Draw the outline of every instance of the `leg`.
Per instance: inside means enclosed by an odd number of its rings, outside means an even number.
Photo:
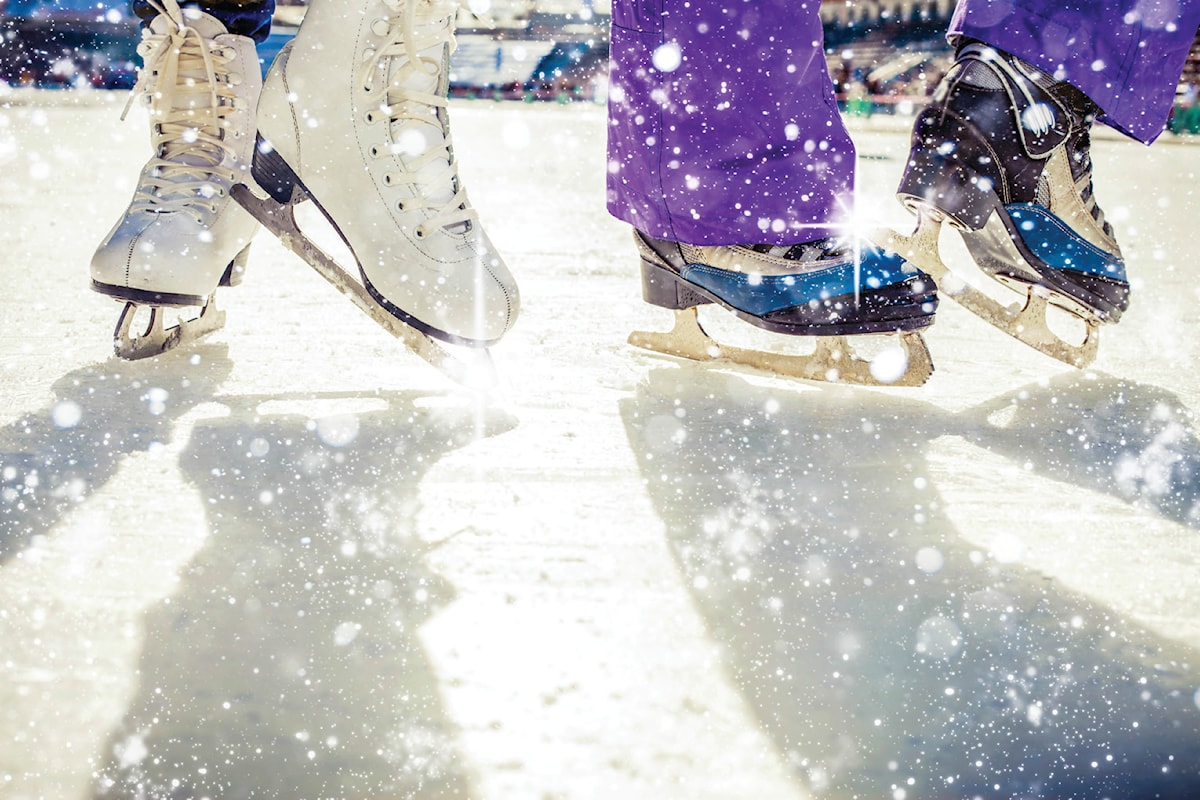
[[[793,244],[833,233],[831,225],[848,208],[853,188],[855,150],[838,112],[822,50],[822,30],[815,2],[805,11],[789,0],[768,0],[752,4],[725,4],[711,1],[619,0],[613,3],[609,119],[608,207],[612,214],[653,237],[704,245]]]
[[[940,279],[946,268],[937,255],[937,227],[944,221],[960,231],[978,268],[1026,297],[1025,308],[1012,313],[969,287],[951,295],[1000,328],[1055,358],[1083,367],[1095,357],[1098,324],[1117,322],[1128,305],[1129,289],[1119,245],[1094,196],[1091,178],[1090,128],[1097,117],[1148,142],[1162,129],[1182,64],[1196,28],[1200,4],[1191,4],[1177,20],[1142,20],[1132,0],[1101,0],[1080,9],[1038,0],[992,3],[962,0],[950,31],[959,41],[957,61],[914,126],[912,152],[898,195],[920,218],[918,233],[905,243],[913,258]],[[1044,319],[1046,301],[1084,320],[1088,330],[1081,345],[1073,345],[1050,333]],[[1151,43],[1165,47],[1167,52],[1149,49]]]
[[[1148,3],[1143,0],[1091,0],[1069,3],[1040,0],[1011,0],[1005,4],[979,0],[960,0],[948,35],[976,39],[1023,60],[1082,91],[1100,110],[1099,120],[1140,141],[1150,144],[1163,129],[1178,85],[1179,78],[1200,22],[1200,2],[1185,0],[1175,3]]]
[[[692,326],[695,306],[713,302],[759,328],[792,335],[833,336],[918,330],[931,324],[937,301],[933,283],[892,255],[835,236],[849,221],[854,171],[854,149],[838,113],[823,55],[821,26],[815,3],[800,8],[786,0],[731,6],[717,2],[625,2],[614,2],[609,130],[608,206],[611,213],[632,225],[642,262],[644,297],[648,302],[680,312],[679,319]],[[789,368],[789,374],[810,378],[831,374],[844,381],[875,382],[866,371],[843,363]],[[631,341],[655,349],[695,357],[706,349],[638,333]]]
[[[207,14],[220,22],[228,33],[248,37],[260,44],[270,32],[271,20],[275,7],[275,0],[197,0],[193,2],[187,2],[180,4],[186,9],[191,8]],[[151,0],[130,0],[130,11],[147,25],[161,12]]]
[[[174,0],[139,4],[157,12],[145,25],[139,52],[145,62],[134,95],[148,99],[153,155],[142,171],[131,205],[99,247],[91,263],[92,289],[127,303],[116,333],[116,351],[121,357],[138,358],[154,355],[220,326],[223,319],[212,302],[218,284],[231,285],[239,282],[249,244],[256,228],[255,221],[230,199],[231,187],[247,179],[253,143],[254,109],[262,81],[252,39],[228,32],[222,21],[197,9],[182,10]],[[204,307],[201,316],[174,329],[163,327],[162,307]],[[139,307],[149,307],[150,325],[137,335],[132,321]]]

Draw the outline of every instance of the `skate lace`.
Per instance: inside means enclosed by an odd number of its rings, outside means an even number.
[[[834,236],[797,244],[781,245],[751,245],[750,248],[756,252],[789,261],[808,262],[817,262],[829,259],[840,258],[853,250],[853,242],[843,236]]]
[[[459,177],[450,134],[444,122],[444,109],[449,105],[445,94],[422,90],[419,85],[431,82],[435,92],[443,87],[439,77],[446,67],[444,60],[455,47],[454,18],[459,5],[453,0],[382,0],[391,13],[375,25],[387,25],[386,40],[365,60],[361,83],[368,93],[367,102],[388,118],[395,143],[385,152],[374,154],[380,157],[391,156],[398,169],[385,174],[385,184],[396,186],[410,186],[414,196],[403,201],[400,207],[403,211],[422,210],[427,212],[426,218],[416,229],[417,236],[423,236],[439,227],[469,229],[478,214],[470,207]],[[405,122],[426,126],[426,132],[437,131],[438,144],[421,143],[423,152],[414,153],[402,135]],[[386,63],[391,71],[386,81],[381,81],[381,65]],[[433,48],[436,56],[421,55]]]
[[[1074,140],[1069,140],[1067,149],[1076,191],[1085,209],[1108,236],[1114,236],[1113,227],[1106,219],[1103,211],[1095,199],[1092,177],[1092,164],[1090,156],[1090,133],[1085,127]]]
[[[1021,66],[991,47],[972,43],[964,48],[960,56],[960,60],[973,60],[992,70],[1000,79],[998,83],[1008,95],[1012,108],[1019,109],[1017,129],[1024,151],[1030,153],[1026,137],[1027,130],[1036,136],[1048,133],[1057,121],[1054,107],[1038,101],[1028,87],[1030,83],[1040,86],[1053,96],[1055,91],[1045,76],[1028,64]],[[1092,111],[1075,107],[1079,104],[1056,97],[1069,119],[1071,132],[1065,143],[1076,191],[1086,210],[1106,234],[1112,236],[1112,230],[1094,196],[1090,152],[1090,138],[1089,129],[1093,116]],[[1039,196],[1048,194],[1048,189],[1043,185],[1038,185]],[[1014,86],[1025,102],[1018,102],[1013,90]]]
[[[152,138],[155,155],[147,166],[133,199],[133,209],[152,213],[187,212],[203,224],[203,214],[216,211],[216,198],[226,195],[228,186],[238,178],[235,170],[223,165],[233,154],[233,147],[225,142],[226,117],[238,108],[232,87],[237,79],[229,73],[228,64],[237,56],[233,49],[216,44],[187,23],[176,0],[149,0],[153,6],[172,23],[173,28],[164,34],[145,32],[137,50],[145,62],[121,119],[138,97],[146,97],[151,106]]]

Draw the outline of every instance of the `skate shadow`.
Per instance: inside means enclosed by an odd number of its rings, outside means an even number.
[[[1069,382],[1027,388],[1003,429],[991,423],[1008,399],[956,414],[917,399],[837,388],[774,392],[733,376],[687,366],[656,370],[621,410],[628,435],[681,571],[724,654],[724,665],[800,784],[823,797],[1090,797],[1102,786],[1110,797],[1200,796],[1200,711],[1192,695],[1200,679],[1196,652],[1157,635],[1017,564],[999,564],[972,547],[943,512],[938,486],[928,484],[930,442],[945,434],[958,435],[1064,479],[1123,496],[1135,484],[1089,467],[1097,451],[1074,444],[1079,431],[1111,457],[1147,452],[1165,429],[1138,422],[1143,409],[1171,401],[1163,392],[1108,380],[1083,389]],[[1133,498],[1175,519],[1188,494],[1185,464],[1195,464],[1195,436],[1173,439],[1179,465],[1167,491]],[[1033,422],[1057,396],[1050,438]],[[1020,498],[1021,486],[996,486],[995,496]],[[1104,394],[1120,385],[1126,400],[1105,404]]]
[[[219,398],[233,409],[230,417],[196,424],[180,468],[206,501],[210,536],[181,577],[176,594],[148,614],[139,689],[120,728],[111,737],[108,762],[96,773],[95,797],[348,798],[453,798],[470,796],[469,779],[456,754],[455,733],[442,708],[432,669],[417,638],[420,626],[452,597],[452,589],[425,566],[425,555],[438,544],[423,541],[416,530],[419,481],[441,456],[474,440],[513,428],[516,421],[503,411],[427,407],[416,393],[374,394],[387,407],[315,422],[300,413],[259,414],[264,398]]]
[[[965,435],[980,446],[1028,464],[1032,471],[1122,499],[1189,527],[1200,528],[1200,444],[1193,416],[1177,397],[1162,389],[1095,373],[1067,372],[1044,383],[1033,384],[1005,394],[962,414]]]
[[[123,456],[169,442],[178,417],[210,398],[232,370],[225,345],[204,344],[190,350],[188,354],[172,353],[144,361],[130,362],[110,361],[78,369],[63,376],[53,386],[54,398],[49,405],[0,429],[0,564],[49,532],[61,517],[80,504],[112,478]]]

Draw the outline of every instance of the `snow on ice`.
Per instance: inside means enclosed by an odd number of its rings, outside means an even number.
[[[1099,136],[1095,146],[1097,194],[1116,220],[1136,282],[1133,308],[1105,337],[1094,368],[1075,372],[1005,338],[946,300],[928,339],[938,371],[922,389],[857,389],[705,368],[635,351],[624,343],[627,332],[665,321],[640,299],[637,258],[626,231],[604,214],[604,126],[601,108],[454,103],[455,144],[475,206],[523,286],[526,316],[494,352],[503,384],[489,395],[460,390],[391,341],[270,238],[256,239],[244,285],[222,292],[228,326],[187,351],[128,365],[108,356],[116,305],[87,291],[87,258],[122,207],[145,142],[118,123],[120,98],[50,94],[10,97],[0,111],[1,250],[9,279],[0,310],[0,787],[3,797],[570,797],[809,797],[1182,796],[1200,786],[1200,471],[1197,289],[1191,259],[1200,148],[1167,140],[1149,150]],[[907,153],[906,129],[860,121],[861,185],[886,225],[912,226],[890,197]],[[730,337],[756,336],[716,317]],[[884,348],[877,369],[900,370]]]

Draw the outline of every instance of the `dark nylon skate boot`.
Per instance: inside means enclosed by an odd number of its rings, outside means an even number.
[[[1030,286],[1042,287],[1050,301],[1085,319],[1116,323],[1128,305],[1129,288],[1119,247],[1092,194],[1089,130],[1099,109],[1077,89],[1042,73],[1020,59],[971,40],[960,47],[956,61],[914,126],[910,159],[898,191],[899,199],[912,209],[958,227],[971,254],[980,268],[1024,294]]]
[[[675,311],[675,328],[669,333],[636,332],[628,339],[634,346],[701,361],[723,361],[802,379],[876,385],[917,386],[925,382],[934,368],[919,330],[932,324],[938,301],[934,280],[896,255],[864,243],[857,248],[830,238],[796,245],[700,246],[661,240],[635,230],[634,237],[641,257],[644,298],[648,303]],[[817,346],[809,356],[738,348],[716,343],[698,322],[697,307],[718,304],[749,324],[776,333],[814,337]],[[856,356],[846,337],[866,334],[899,334],[896,345],[869,360]]]
[[[642,258],[643,291],[646,302],[670,309],[681,309],[715,302],[745,321],[772,332],[795,335],[851,335],[915,330],[932,325],[937,303],[936,288],[930,277],[909,266],[898,256],[864,245],[860,253],[833,238],[789,246],[695,246],[658,239],[636,231],[634,237]]]

